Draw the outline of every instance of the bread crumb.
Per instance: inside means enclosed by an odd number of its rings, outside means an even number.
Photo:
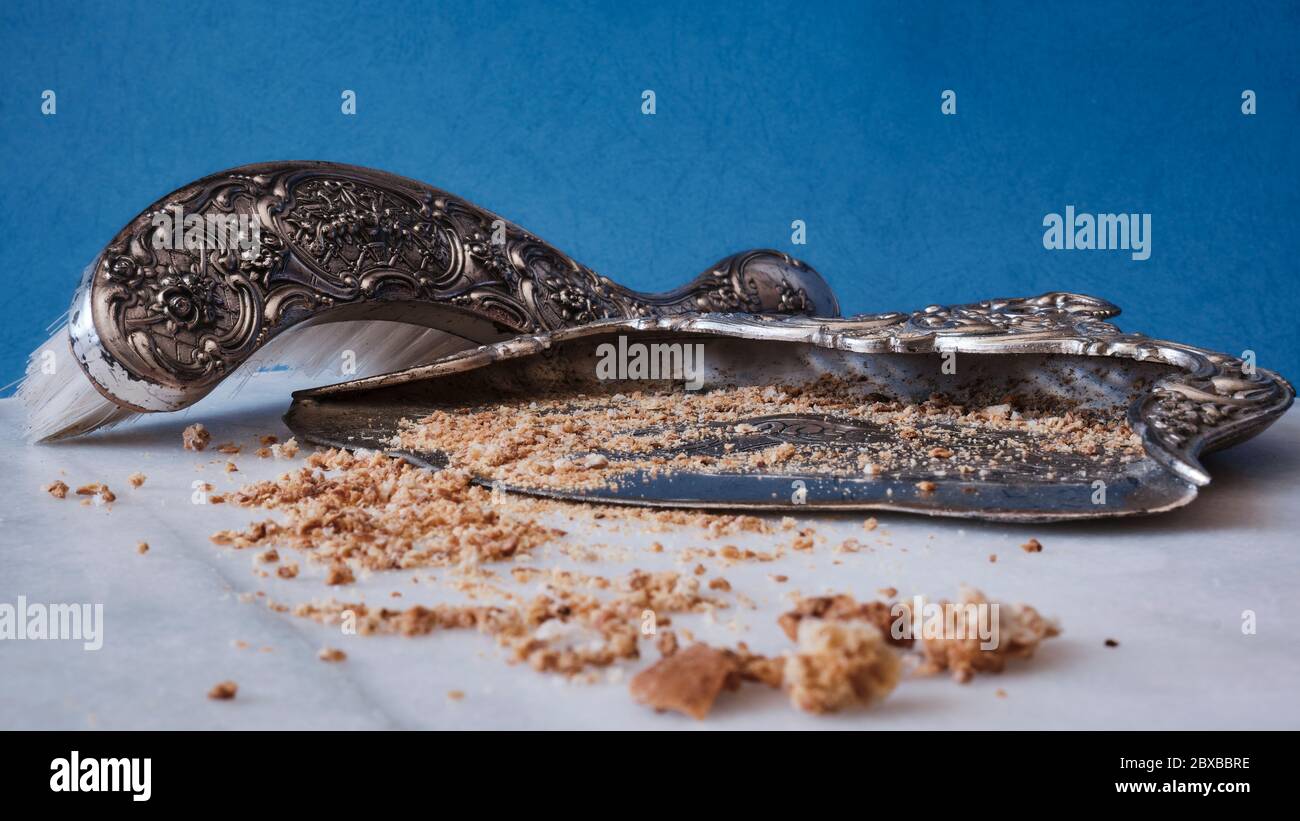
[[[145,474],[138,472],[128,475],[128,483],[133,489],[137,489],[143,485],[147,478]]]
[[[1007,698],[1007,693],[1003,688],[998,688],[995,692],[995,696],[998,698]]]
[[[908,638],[892,638],[891,627],[894,618],[889,603],[877,601],[859,603],[851,596],[844,594],[829,596],[800,598],[796,600],[794,609],[781,615],[778,619],[778,624],[790,640],[797,640],[799,624],[806,619],[846,621],[864,621],[874,625],[893,644],[900,646],[911,646],[912,640]]]
[[[206,449],[211,439],[211,435],[208,431],[202,424],[197,423],[186,427],[182,433],[182,445],[185,450],[198,452]]]
[[[662,657],[666,657],[674,655],[679,650],[676,634],[671,630],[664,630],[658,636],[656,640],[656,646]]]
[[[452,690],[447,693],[448,699],[455,701],[460,701],[464,699],[465,695],[464,691],[460,690]]]
[[[217,447],[217,451],[224,454],[233,455],[241,453],[241,447],[232,442],[224,443]]]
[[[274,435],[265,435],[259,438],[259,444],[263,447],[268,447],[279,442],[278,437]]]
[[[320,650],[318,654],[318,658],[323,661],[330,662],[340,662],[346,660],[347,656],[345,652],[336,648],[325,647]]]
[[[238,472],[238,467],[232,462],[227,461],[224,468],[225,472],[230,473],[234,472]]]
[[[996,563],[998,559],[997,554],[989,554],[988,559],[989,563]]]
[[[968,683],[976,672],[1001,672],[1009,658],[1030,658],[1044,639],[1059,636],[1060,630],[1055,623],[1041,616],[1032,606],[991,602],[978,590],[963,588],[960,599],[961,607],[955,609],[951,627],[956,633],[951,636],[921,636],[921,647],[926,659],[917,672],[924,676],[948,669],[959,683]],[[979,623],[981,608],[987,608],[997,603],[997,645],[986,649],[981,646]]]
[[[1111,647],[1111,648],[1119,646],[1119,642],[1112,638],[1107,638],[1104,643],[1106,647]]]
[[[699,720],[706,717],[718,695],[730,682],[735,685],[733,678],[738,668],[737,659],[732,655],[704,644],[694,644],[690,648],[665,657],[649,668],[640,672],[631,680],[629,688],[633,699],[658,711],[671,710],[683,713]]]
[[[54,497],[60,499],[66,498],[69,488],[67,484],[61,480],[57,480],[45,486],[44,490]]]
[[[866,531],[874,531],[878,525],[878,520],[874,517],[870,517],[864,521],[863,526]]]
[[[355,582],[355,577],[352,570],[348,565],[341,563],[334,563],[330,568],[325,579],[325,584],[332,586],[348,584]]]
[[[218,700],[230,700],[235,698],[238,690],[238,685],[233,681],[228,680],[220,682],[213,686],[207,695],[209,699]]]
[[[142,541],[137,544],[136,550],[138,554],[143,555],[149,551],[150,547],[147,542]]]
[[[91,483],[77,488],[75,492],[77,495],[89,497],[97,496],[105,503],[111,503],[116,500],[116,496],[106,484],[102,483]],[[91,500],[85,499],[82,504],[87,504]]]
[[[276,572],[278,577],[285,579],[291,579],[297,577],[299,573],[299,564],[292,562],[279,566]]]
[[[805,619],[798,624],[798,650],[785,658],[784,678],[792,703],[801,710],[814,713],[833,712],[855,704],[868,704],[886,697],[897,685],[901,677],[902,664],[898,656],[887,644],[881,632],[875,625],[865,621],[837,621],[818,619]]]
[[[1022,550],[1028,553],[1037,553],[1042,551],[1043,547],[1041,543],[1036,538],[1030,538],[1027,542],[1021,545]]]
[[[928,480],[925,480],[915,483],[915,487],[923,494],[927,494],[931,493],[937,489],[937,485],[933,482]]]

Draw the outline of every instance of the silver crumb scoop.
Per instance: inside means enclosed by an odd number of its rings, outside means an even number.
[[[1102,299],[1069,293],[838,319],[707,314],[618,319],[490,344],[397,373],[298,392],[285,420],[298,437],[327,446],[382,449],[434,470],[455,462],[446,450],[402,446],[403,427],[432,413],[469,414],[511,401],[522,408],[544,396],[557,415],[569,399],[585,408],[627,408],[631,392],[656,390],[688,403],[697,394],[815,383],[820,377],[847,384],[862,401],[819,413],[816,399],[803,396],[800,412],[731,417],[722,423],[686,418],[637,433],[669,445],[657,450],[626,446],[626,437],[592,442],[565,457],[598,465],[613,479],[577,488],[478,466],[476,480],[512,491],[588,502],[736,510],[888,510],[995,520],[1050,521],[1155,513],[1186,505],[1210,479],[1197,456],[1244,441],[1262,431],[1291,405],[1295,391],[1284,378],[1227,355],[1122,331],[1107,321],[1120,310]],[[700,372],[637,380],[612,378],[600,368],[609,351],[634,345],[702,345]],[[1084,420],[1128,445],[1065,446]]]

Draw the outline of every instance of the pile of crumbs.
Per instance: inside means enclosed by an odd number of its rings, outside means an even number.
[[[227,495],[229,504],[272,513],[241,530],[220,531],[211,540],[231,550],[257,550],[255,565],[278,564],[282,580],[299,577],[298,564],[281,561],[282,551],[293,550],[323,569],[324,583],[343,591],[362,574],[440,567],[446,583],[470,601],[394,608],[346,598],[316,599],[293,605],[266,600],[274,610],[334,626],[351,617],[358,635],[426,636],[449,630],[470,630],[492,638],[510,662],[581,681],[609,680],[652,648],[661,658],[635,675],[628,684],[632,699],[653,709],[705,718],[721,695],[751,683],[785,692],[793,708],[817,714],[876,705],[909,678],[948,671],[957,682],[1002,670],[1008,660],[1031,657],[1042,640],[1057,635],[1057,627],[1029,607],[1002,605],[1010,640],[990,651],[966,640],[893,638],[889,627],[900,604],[889,600],[859,602],[848,594],[796,598],[774,627],[791,641],[788,650],[775,654],[756,654],[744,643],[718,647],[697,640],[673,620],[691,615],[717,619],[753,603],[731,580],[708,572],[704,564],[780,563],[786,556],[803,555],[816,544],[815,530],[790,519],[588,505],[500,493],[475,483],[470,472],[456,467],[433,473],[382,454],[323,449],[277,480],[251,483]],[[677,549],[682,571],[630,570],[612,575],[532,566],[541,549],[561,546],[566,531],[541,522],[567,516],[610,527],[630,524],[643,533],[698,528],[710,539],[725,541],[753,535],[790,539],[790,549],[759,551],[732,544]],[[521,595],[501,583],[505,576],[518,583],[540,583],[542,592]],[[601,563],[601,549],[592,545],[580,560]],[[981,594],[966,592],[962,601],[988,603]],[[646,613],[653,614],[656,630],[644,631]],[[343,654],[323,651],[323,660],[341,660]],[[890,600],[898,591],[887,586],[879,591]],[[873,518],[863,528],[880,535]],[[657,541],[649,552],[666,552]]]
[[[432,473],[382,454],[355,455],[346,451],[332,450],[311,454],[306,465],[273,481],[256,482],[224,496],[226,503],[286,513],[287,521],[268,518],[239,531],[221,531],[211,538],[217,544],[241,548],[284,546],[304,551],[311,560],[337,566],[341,560],[371,571],[503,560],[528,551],[562,533],[527,518],[501,511],[491,502],[492,492],[474,483],[466,471],[448,470]]]
[[[1029,475],[1041,479],[1093,477],[1115,471],[1143,456],[1143,446],[1118,409],[1101,410],[1055,404],[1043,397],[1004,396],[999,404],[969,408],[938,394],[918,403],[880,398],[868,384],[827,376],[806,385],[730,387],[697,392],[643,390],[609,395],[577,394],[441,408],[422,418],[406,420],[394,444],[409,451],[445,453],[452,466],[477,476],[524,488],[562,491],[618,486],[620,481],[686,470],[738,475],[777,467],[782,473],[814,472],[820,475],[888,477],[913,482],[923,494],[936,490],[935,476],[987,479]]]
[[[897,588],[881,587],[882,600],[859,602],[848,594],[793,598],[775,626],[791,643],[777,654],[754,653],[744,641],[723,647],[700,641],[673,619],[699,615],[714,621],[755,604],[742,588],[703,564],[777,563],[811,553],[826,540],[793,519],[593,505],[506,494],[484,487],[485,477],[550,488],[594,487],[634,470],[704,469],[725,474],[816,466],[852,475],[986,475],[1000,471],[1041,470],[1034,454],[1052,453],[1055,465],[1073,464],[1081,471],[1141,458],[1141,444],[1124,424],[1087,410],[1047,407],[1014,399],[971,410],[937,395],[917,405],[864,397],[860,385],[824,378],[806,386],[721,389],[700,394],[642,392],[536,401],[436,413],[405,425],[395,445],[447,454],[451,467],[434,473],[381,453],[322,450],[276,480],[250,483],[210,500],[269,513],[242,529],[216,532],[211,541],[233,550],[256,550],[255,566],[275,565],[274,577],[288,582],[302,576],[298,562],[281,560],[280,551],[293,550],[321,568],[320,581],[338,591],[373,573],[432,568],[470,602],[396,608],[331,598],[292,605],[266,600],[274,610],[332,625],[354,617],[359,635],[423,636],[446,630],[472,630],[494,639],[510,662],[583,681],[613,680],[650,645],[660,657],[631,678],[628,691],[637,703],[703,720],[721,696],[751,683],[784,692],[793,708],[817,714],[878,705],[909,678],[946,673],[959,682],[1003,670],[1009,660],[1028,658],[1060,629],[1030,606],[994,603],[977,591],[963,589],[958,604],[1000,608],[1003,641],[989,649],[973,636],[976,625],[957,637],[897,637],[891,629],[909,605],[893,601]],[[612,557],[606,545],[566,545],[556,519],[655,533],[697,528],[709,539],[740,543],[672,548],[682,570],[653,572],[637,569],[610,575],[531,566],[551,546],[577,561],[599,563]],[[767,443],[764,416],[831,415],[879,430],[848,451],[811,443]],[[294,458],[299,445],[262,436],[257,457]],[[205,451],[212,435],[198,424],[186,428],[181,439],[186,450]],[[75,494],[107,504],[117,499],[106,483],[78,486]],[[766,551],[742,546],[753,535],[787,540]],[[523,596],[500,583],[506,575],[516,583],[539,583],[541,591]],[[223,680],[208,697],[233,700],[238,686]],[[854,554],[871,548],[852,538],[833,550]],[[323,661],[342,662],[347,653],[327,646],[318,653]],[[44,490],[62,500],[70,488],[58,480]],[[228,442],[215,450],[236,457],[243,448]],[[879,537],[877,519],[869,518],[862,530]],[[135,472],[126,481],[139,489],[147,477]],[[1028,554],[1043,550],[1032,538],[1021,546]],[[768,572],[767,579],[783,585],[790,575]],[[650,553],[669,551],[654,541]]]

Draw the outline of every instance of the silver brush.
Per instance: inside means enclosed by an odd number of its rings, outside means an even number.
[[[176,411],[193,405],[231,375],[271,364],[312,368],[337,363],[341,351],[356,351],[355,374],[400,370],[461,348],[603,320],[691,312],[728,312],[838,316],[838,304],[824,280],[810,267],[778,251],[756,250],[729,256],[680,289],[656,294],[637,293],[601,276],[509,221],[438,189],[381,171],[323,162],[299,161],[244,166],[200,179],[155,202],[127,225],[86,269],[65,323],[32,355],[18,394],[27,407],[27,438],[44,441],[85,434],[143,413]],[[332,331],[326,338],[297,333],[305,327],[329,323]],[[266,346],[293,328],[282,344]]]

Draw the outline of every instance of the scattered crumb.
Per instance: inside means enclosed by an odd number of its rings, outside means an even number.
[[[1007,698],[1007,693],[1003,688],[998,688],[995,692],[995,696],[998,698]]]
[[[658,711],[673,710],[700,720],[707,715],[717,697],[733,678],[738,668],[737,659],[732,655],[704,644],[694,644],[690,648],[665,657],[649,668],[637,674],[630,682],[630,692],[635,700]]]
[[[209,699],[220,700],[230,700],[235,698],[238,690],[238,685],[233,681],[222,681],[212,687],[207,695]]]
[[[874,531],[878,525],[878,520],[874,517],[870,517],[864,521],[863,526],[866,531]]]
[[[325,585],[335,586],[353,583],[356,579],[352,570],[347,564],[339,563],[332,564],[325,579]]]
[[[455,701],[460,701],[464,699],[465,695],[464,691],[458,690],[452,690],[447,693],[448,699]]]
[[[140,472],[136,472],[128,476],[128,483],[133,489],[137,489],[143,485],[147,479],[146,475]]]
[[[658,634],[656,641],[656,646],[662,657],[666,657],[674,655],[677,651],[679,647],[676,635],[673,630],[665,630]]]
[[[897,588],[891,586],[891,587],[882,588],[877,591],[883,596],[891,599],[897,596]]]
[[[996,563],[998,559],[997,554],[989,554],[988,561],[991,563]]]
[[[44,490],[54,497],[60,499],[66,498],[69,488],[67,484],[61,480],[57,480],[45,486]]]
[[[232,462],[227,461],[224,468],[225,472],[230,473],[234,472],[238,472],[238,467]]]
[[[893,644],[903,647],[910,646],[913,640],[907,638],[892,638],[891,625],[894,619],[889,603],[877,601],[859,603],[852,596],[840,594],[831,596],[800,598],[796,600],[794,609],[781,615],[778,619],[778,624],[790,640],[797,640],[799,624],[806,619],[845,621],[864,621],[874,625]]]
[[[278,567],[276,572],[278,577],[285,579],[291,579],[297,577],[299,573],[299,565],[295,562],[289,562]]]
[[[345,652],[336,648],[325,647],[320,650],[318,654],[318,658],[323,661],[330,662],[340,662],[346,660],[347,656]]]
[[[1043,617],[1031,606],[991,602],[978,590],[963,587],[960,599],[961,607],[955,609],[951,627],[953,636],[922,636],[920,644],[926,660],[918,671],[923,676],[950,669],[954,680],[965,684],[978,672],[1001,672],[1009,658],[1030,658],[1044,639],[1058,636],[1060,631],[1055,623]],[[997,647],[982,649],[979,634],[980,607],[990,613],[992,604],[997,604]]]
[[[147,542],[142,541],[137,544],[136,550],[138,554],[143,555],[149,551],[150,547]]]
[[[186,427],[182,433],[182,442],[184,450],[195,451],[202,451],[206,449],[211,439],[211,435],[208,431],[202,424],[197,423]]]
[[[901,677],[902,663],[877,627],[870,622],[806,619],[799,622],[797,634],[798,650],[785,658],[784,678],[793,704],[801,710],[814,713],[833,712],[855,704],[867,704],[884,698],[896,687]]]
[[[1036,538],[1030,538],[1027,542],[1021,545],[1022,550],[1028,553],[1037,553],[1042,551],[1043,547],[1041,543]]]
[[[1104,643],[1106,647],[1111,647],[1111,648],[1119,646],[1119,642],[1112,638],[1107,638]]]
[[[111,503],[116,500],[116,496],[106,484],[102,483],[91,483],[77,488],[75,492],[78,496],[92,497],[97,496],[105,503]],[[82,502],[83,504],[88,503],[89,499]]]
[[[217,447],[217,451],[224,454],[233,455],[241,453],[241,447],[231,441],[227,443],[224,443]]]
[[[921,493],[926,494],[931,493],[937,489],[936,483],[928,480],[923,480],[915,484],[915,486]]]

